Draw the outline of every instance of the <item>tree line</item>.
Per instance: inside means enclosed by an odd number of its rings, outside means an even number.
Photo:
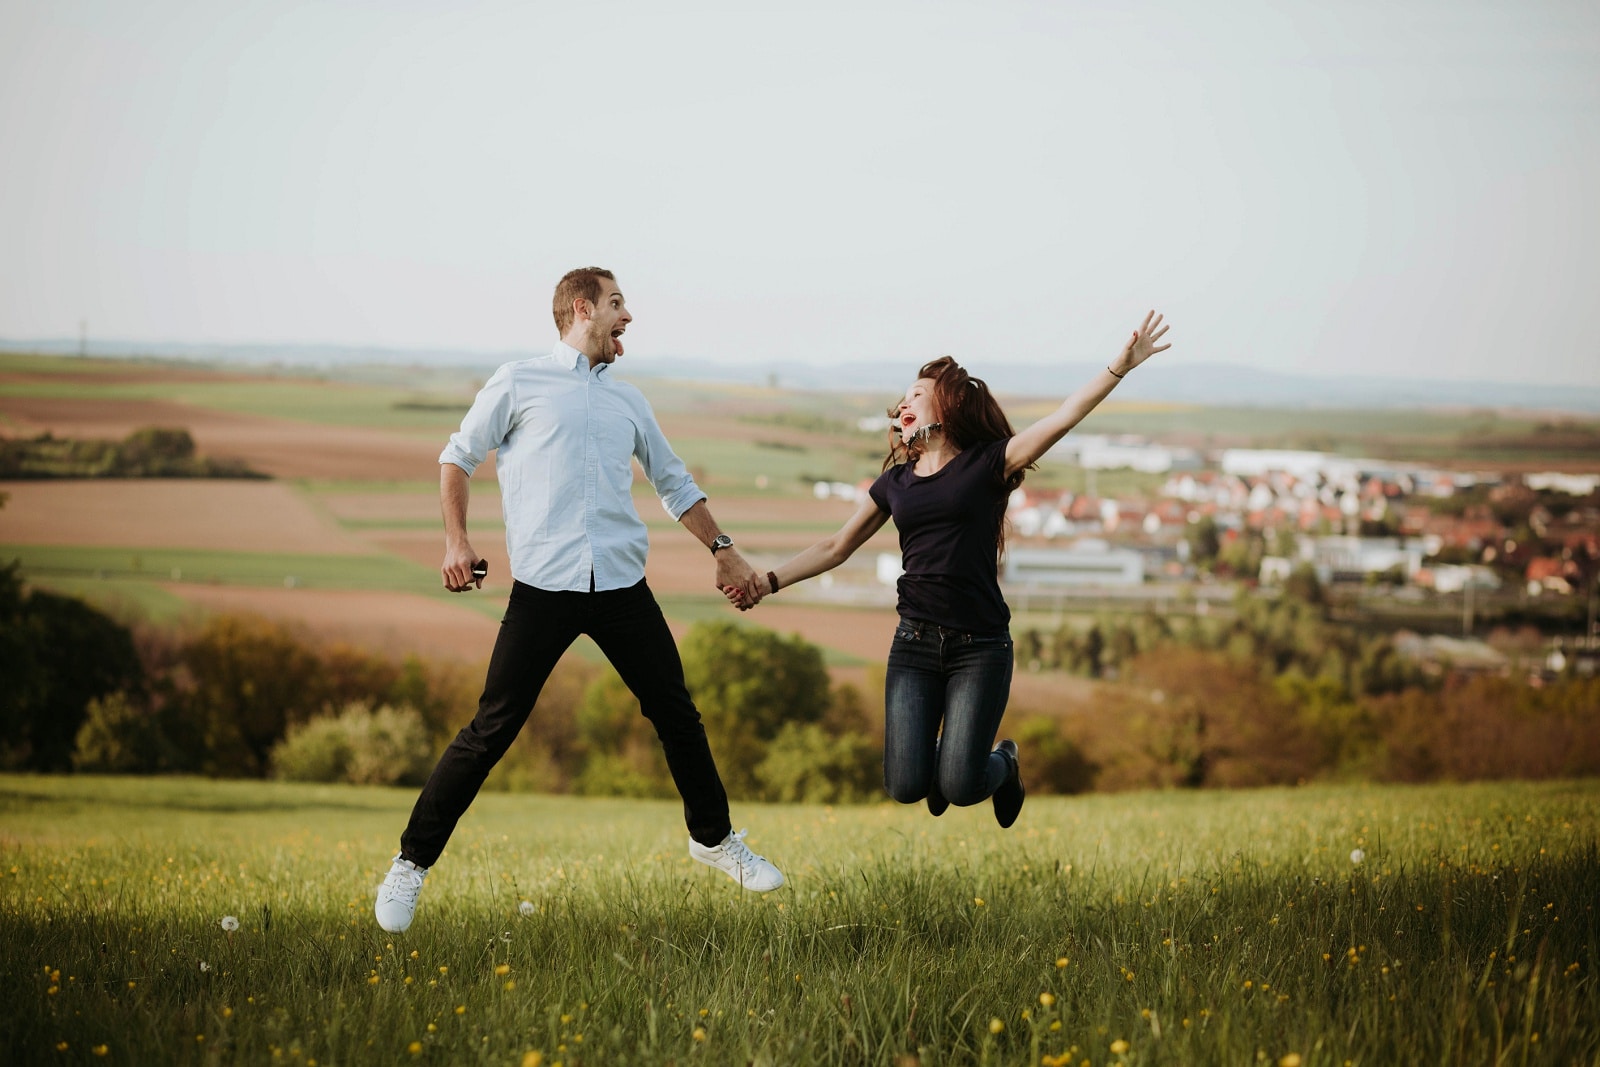
[[[0,479],[183,477],[264,479],[269,476],[251,468],[241,460],[220,459],[199,455],[192,434],[185,428],[148,427],[134,431],[122,440],[57,438],[48,432],[29,438],[0,438]]]
[[[1018,672],[1054,671],[1083,677],[1060,699],[1014,697],[1004,731],[1021,741],[1030,790],[1037,792],[1268,785],[1323,779],[1400,780],[1564,777],[1600,774],[1600,680],[1570,677],[1536,687],[1516,678],[1429,676],[1399,657],[1387,637],[1362,633],[1332,620],[1317,588],[1304,586],[1278,599],[1243,598],[1228,619],[1175,621],[1156,615],[1017,634]],[[186,628],[122,625],[81,601],[25,586],[15,565],[0,569],[0,770],[161,773],[416,785],[475,707],[482,673],[473,665],[386,656],[321,640],[294,626],[246,616],[218,615]],[[871,695],[830,681],[820,650],[801,639],[730,621],[695,624],[680,644],[683,666],[731,795],[790,802],[852,802],[881,797],[881,683]],[[488,779],[489,789],[664,797],[675,795],[652,728],[612,669],[569,657],[558,665],[512,750]]]

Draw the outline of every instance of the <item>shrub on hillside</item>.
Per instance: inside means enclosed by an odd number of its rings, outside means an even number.
[[[769,746],[786,724],[819,722],[830,707],[830,680],[819,649],[796,635],[786,638],[766,629],[729,622],[695,623],[680,646],[687,684],[701,713],[712,748],[730,796],[759,797],[762,788],[755,772]]]
[[[184,428],[149,427],[134,431],[123,441],[57,438],[47,432],[32,438],[12,439],[0,437],[0,478],[164,477],[267,478],[265,474],[250,469],[241,459],[214,459],[197,454],[193,436]]]
[[[581,762],[573,782],[574,793],[593,796],[671,797],[676,793],[659,740],[651,723],[643,715],[638,701],[614,670],[605,670],[586,687],[576,718],[578,745]]]
[[[1109,789],[1163,787],[1227,787],[1291,783],[1313,776],[1319,768],[1317,742],[1298,720],[1292,707],[1274,692],[1253,660],[1193,649],[1172,648],[1140,656],[1129,664],[1127,685],[1106,688],[1102,716],[1107,726],[1085,745],[1085,756],[1102,766],[1096,784]]]
[[[754,770],[764,800],[795,803],[855,803],[877,798],[882,788],[882,751],[871,739],[853,730],[837,734],[816,723],[787,723],[767,747],[764,757]]]
[[[181,642],[172,671],[173,699],[184,703],[202,733],[207,771],[223,776],[259,776],[268,772],[271,750],[290,728],[325,712],[351,703],[405,705],[419,711],[409,698],[425,701],[425,721],[432,735],[441,735],[452,717],[470,718],[473,708],[459,708],[471,691],[455,672],[432,669],[414,660],[400,665],[385,657],[342,645],[325,646],[303,629],[252,616],[228,615],[211,617],[195,635]]]
[[[1083,747],[1065,735],[1056,720],[1041,715],[1021,721],[1016,730],[1016,737],[1022,754],[1024,779],[1030,792],[1045,794],[1077,794],[1093,790],[1099,768],[1087,755]]]
[[[573,789],[590,743],[581,735],[580,724],[586,693],[600,669],[574,658],[565,658],[559,661],[542,689],[528,719],[513,744],[491,772],[483,788],[500,791],[558,793]],[[468,721],[476,710],[475,702],[462,702],[459,718]]]
[[[92,700],[120,690],[134,692],[143,688],[144,676],[129,630],[81,600],[24,587],[16,562],[0,568],[0,769],[63,771],[71,768],[76,736]]]
[[[118,691],[90,701],[84,723],[78,730],[72,761],[76,770],[92,773],[125,774],[146,774],[189,769],[185,754],[172,740],[175,724],[165,722],[161,709],[151,707],[148,702]]]
[[[336,715],[322,715],[293,727],[271,751],[271,765],[275,776],[286,780],[387,785],[416,785],[424,781],[432,766],[432,749],[422,717],[412,708],[383,705],[373,710],[362,704],[352,704]]]
[[[1441,691],[1413,689],[1373,699],[1367,706],[1382,736],[1386,757],[1381,776],[1396,781],[1527,779],[1600,775],[1600,688],[1600,679],[1572,679],[1537,688],[1499,677],[1480,676],[1451,682]]]

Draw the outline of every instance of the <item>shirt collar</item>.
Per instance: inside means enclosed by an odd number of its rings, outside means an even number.
[[[570,366],[574,371],[590,372],[588,357],[582,352],[562,341],[557,341],[552,353],[552,358],[560,365]],[[612,364],[602,363],[593,372],[598,375],[607,370]]]

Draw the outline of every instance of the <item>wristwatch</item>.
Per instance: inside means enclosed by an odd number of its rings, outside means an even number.
[[[714,539],[709,546],[712,554],[714,555],[722,549],[732,547],[734,543],[731,537],[725,534],[719,534]]]

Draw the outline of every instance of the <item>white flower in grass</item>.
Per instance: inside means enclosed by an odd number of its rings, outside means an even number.
[[[522,900],[518,907],[519,913],[525,917],[532,916],[535,912],[535,906],[530,900]]]
[[[1359,848],[1352,850],[1349,857],[1351,862],[1358,865],[1364,861],[1365,857],[1365,852]]]
[[[201,960],[198,965],[201,973],[208,973],[211,969],[209,965],[206,961]]]
[[[231,933],[240,929],[240,923],[237,917],[230,915],[226,915],[221,918],[220,922],[221,928],[226,932]]]

